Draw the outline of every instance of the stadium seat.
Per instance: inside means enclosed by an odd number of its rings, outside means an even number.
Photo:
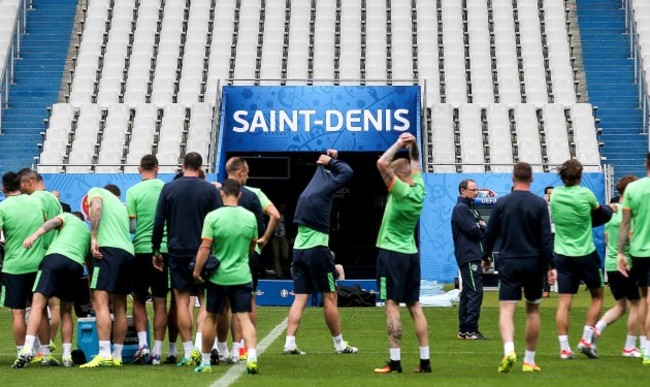
[[[69,165],[65,165],[67,173],[88,173],[92,172],[92,163],[93,153],[86,151],[71,151],[68,160]]]
[[[196,150],[205,156],[210,151],[214,108],[226,79],[247,79],[243,84],[279,85],[283,83],[303,85],[315,79],[342,84],[358,84],[358,80],[368,80],[367,84],[408,84],[416,77],[431,117],[427,136],[434,172],[480,171],[509,172],[514,161],[521,160],[552,163],[588,152],[599,152],[592,107],[575,104],[578,99],[570,39],[563,0],[431,1],[426,0],[379,2],[352,0],[238,2],[234,0],[126,0],[122,1],[94,0],[89,4],[75,57],[67,104],[54,105],[43,144],[43,154],[71,154],[73,160],[88,160],[88,155],[81,155],[81,145],[92,148],[89,164],[97,159],[97,166],[79,169],[101,172],[119,171],[132,172],[142,154],[156,152],[174,165],[166,170],[174,171],[183,151]],[[641,49],[641,57],[650,57],[650,43]],[[120,167],[101,166],[119,159]],[[468,160],[476,166],[455,166]],[[640,34],[649,35],[642,23]]]

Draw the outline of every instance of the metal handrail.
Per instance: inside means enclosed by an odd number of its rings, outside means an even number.
[[[513,166],[517,163],[505,163],[477,162],[473,163],[463,162],[427,162],[426,165],[429,166]],[[534,166],[539,166],[558,167],[563,164],[549,163],[528,163],[529,165]],[[602,167],[600,164],[586,163],[582,163],[582,167]]]
[[[9,87],[14,81],[14,73],[15,59],[19,57],[21,49],[22,37],[26,30],[26,14],[28,7],[31,9],[31,0],[21,0],[17,8],[11,32],[11,37],[7,51],[4,66],[0,75],[0,133],[2,126],[2,108],[8,107],[9,91]]]
[[[640,51],[640,42],[638,38],[637,26],[634,13],[633,0],[621,0],[625,15],[625,21],[626,31],[629,35],[630,47],[630,58],[634,63],[634,81],[637,85],[638,89],[638,98],[639,108],[642,109],[642,134],[649,134],[648,128],[650,123],[649,116],[649,101],[648,86],[646,76]]]
[[[330,85],[333,83],[349,82],[357,84],[366,83],[382,83],[387,86],[412,86],[418,84],[419,79],[407,78],[391,79],[383,78],[385,79],[375,78],[368,79],[350,78],[335,79],[327,78],[317,78],[313,79],[305,78],[224,78],[226,85],[236,85],[237,82],[252,82],[256,83],[269,82],[296,82],[317,83],[326,82]],[[405,85],[390,85],[389,82],[408,82],[413,84]],[[337,86],[347,86],[338,84]],[[298,86],[307,86],[305,85],[295,85]],[[258,86],[266,86],[260,84]]]

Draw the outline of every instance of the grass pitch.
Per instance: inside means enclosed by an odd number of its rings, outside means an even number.
[[[498,303],[494,291],[486,294],[481,316],[481,331],[492,340],[472,342],[457,340],[457,308],[426,308],[425,312],[429,322],[432,374],[413,374],[409,371],[418,364],[419,352],[408,313],[403,310],[404,337],[402,349],[403,375],[374,375],[373,368],[383,365],[388,356],[388,349],[383,311],[381,308],[340,308],[344,339],[360,349],[357,355],[334,355],[332,342],[325,326],[320,308],[308,308],[297,336],[298,346],[308,354],[304,356],[283,356],[284,333],[259,357],[260,375],[243,375],[233,384],[243,386],[377,386],[381,385],[438,386],[540,386],[557,385],[586,386],[618,386],[641,385],[647,376],[650,368],[642,366],[640,360],[623,358],[621,352],[626,334],[625,321],[620,321],[607,328],[599,342],[600,360],[590,360],[579,353],[574,361],[560,361],[554,319],[557,296],[544,300],[542,307],[542,331],[537,352],[537,362],[542,368],[542,374],[522,374],[521,369],[524,348],[523,333],[525,314],[521,302],[516,317],[516,349],[519,359],[511,374],[497,374],[496,369],[502,354],[502,346],[498,333]],[[93,369],[87,370],[31,366],[25,369],[15,370],[10,368],[15,358],[10,312],[3,308],[0,312],[0,385],[101,386],[179,386],[187,385],[208,386],[218,382],[231,367],[223,364],[213,368],[213,373],[197,375],[189,368],[163,365],[158,367],[129,365],[118,368]],[[286,318],[288,308],[265,307],[259,308],[258,327],[258,342]],[[581,290],[572,309],[570,342],[574,350],[581,335],[588,298],[587,294]],[[61,346],[59,338],[55,354],[60,360]],[[613,300],[608,294],[605,307],[612,306]]]

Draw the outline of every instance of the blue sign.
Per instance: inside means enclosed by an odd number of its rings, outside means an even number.
[[[267,86],[224,86],[222,97],[221,136],[223,142],[219,148],[232,152],[289,152],[320,151],[331,148],[343,151],[385,151],[401,133],[407,132],[418,135],[420,123],[420,86],[285,86],[279,87]]]
[[[120,173],[110,174],[99,174],[90,173],[86,174],[43,174],[44,183],[48,191],[56,190],[60,192],[60,200],[70,205],[72,210],[83,212],[82,201],[84,197],[92,187],[103,187],[108,184],[113,184],[119,187],[122,194],[120,198],[122,202],[126,202],[126,191],[135,184],[139,183],[142,179],[139,174]],[[175,174],[159,174],[157,177],[165,182],[169,182],[174,178]],[[208,174],[206,181],[215,181],[215,174]]]
[[[420,222],[420,242],[422,273],[422,279],[443,282],[451,282],[458,275],[450,223],[451,213],[459,195],[457,187],[461,180],[469,178],[477,182],[480,196],[476,200],[477,205],[494,205],[499,197],[508,194],[512,185],[512,174],[485,173],[487,174],[425,174],[424,177],[427,194]],[[62,201],[71,205],[73,211],[82,211],[82,198],[93,187],[101,187],[109,183],[117,185],[122,190],[122,201],[125,201],[125,191],[140,181],[141,177],[137,174],[45,174],[44,179],[47,189],[60,191]],[[258,294],[258,300],[268,305],[290,305],[293,300],[293,284],[279,282],[268,287],[259,285],[264,294]],[[602,173],[583,173],[582,185],[592,190],[601,204],[605,199],[604,186],[604,178]],[[543,197],[544,188],[549,185],[558,186],[562,184],[557,173],[536,173],[530,190]],[[604,257],[603,227],[594,229],[594,241],[600,256]],[[159,175],[163,181],[170,181],[174,175]],[[215,175],[211,173],[206,180],[215,182]]]
[[[454,255],[454,246],[451,231],[451,214],[459,196],[458,185],[464,179],[472,179],[478,184],[479,194],[475,203],[479,205],[494,205],[498,201],[498,197],[508,195],[512,186],[512,175],[507,173],[486,173],[484,174],[425,174],[424,179],[427,193],[420,222],[420,243],[422,274],[422,279],[448,283],[458,276],[458,268]],[[604,203],[605,197],[604,177],[602,173],[583,173],[582,185],[592,190],[600,203]],[[543,198],[545,186],[561,186],[562,182],[556,173],[535,173],[531,191]],[[604,246],[603,227],[595,228],[593,233],[595,245],[601,257],[604,257]]]

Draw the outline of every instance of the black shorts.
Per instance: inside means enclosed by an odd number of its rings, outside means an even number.
[[[13,274],[3,273],[2,284],[2,291],[4,298],[4,306],[13,309],[26,309],[28,301],[31,301],[33,288],[37,272],[22,274]]]
[[[131,292],[131,276],[134,258],[132,254],[122,249],[109,247],[100,247],[100,252],[103,257],[96,260],[93,270],[90,288],[93,290],[101,290],[116,294],[127,294]]]
[[[197,296],[197,289],[193,275],[193,271],[189,268],[194,258],[193,256],[187,257],[177,256],[173,256],[170,254],[168,258],[169,274],[172,289],[182,292],[188,292],[192,295]]]
[[[294,285],[294,293],[299,294],[326,293],[336,291],[335,280],[338,276],[335,268],[333,255],[328,247],[318,246],[307,249],[300,249],[294,250],[293,255],[292,270]]]
[[[631,272],[633,276],[637,282],[638,287],[650,287],[650,257],[632,257],[632,267]]]
[[[136,295],[142,298],[146,297],[150,288],[151,290],[151,296],[156,297],[163,298],[167,296],[169,282],[168,267],[168,259],[167,254],[163,254],[164,264],[162,273],[153,266],[153,253],[144,253],[142,254],[135,254],[133,269],[132,284],[132,292]]]
[[[635,301],[640,299],[640,294],[636,279],[631,272],[629,277],[624,277],[619,271],[608,271],[607,276],[610,289],[613,296],[617,301],[624,298],[630,301]]]
[[[377,285],[380,293],[379,297],[384,300],[392,300],[398,302],[410,303],[419,301],[421,272],[419,253],[407,254],[391,251],[383,249],[379,249],[377,264]]]
[[[249,254],[249,266],[252,276],[252,282],[253,290],[256,291],[258,287],[260,268],[260,256],[257,252],[253,252]]]
[[[537,257],[530,257],[526,258],[514,258],[500,259],[499,269],[498,273],[499,277],[499,301],[516,301],[521,300],[523,287],[523,293],[527,302],[532,303],[539,303],[542,297],[542,293],[546,282],[546,275],[545,264],[541,258]]]
[[[83,266],[61,254],[51,254],[44,257],[39,266],[33,289],[33,292],[37,292],[49,297],[57,297],[64,301],[73,302],[78,298],[79,284],[83,275]]]
[[[587,255],[579,257],[568,257],[557,253],[555,259],[556,262],[558,289],[558,293],[563,294],[577,294],[581,279],[589,289],[596,289],[603,286],[603,272],[601,268],[600,258],[595,250]]]
[[[222,314],[227,300],[229,303],[232,313],[238,313],[251,312],[252,308],[251,305],[252,301],[253,289],[252,283],[240,285],[230,285],[232,286],[217,285],[207,281],[205,288],[205,295],[206,311],[210,313]]]

